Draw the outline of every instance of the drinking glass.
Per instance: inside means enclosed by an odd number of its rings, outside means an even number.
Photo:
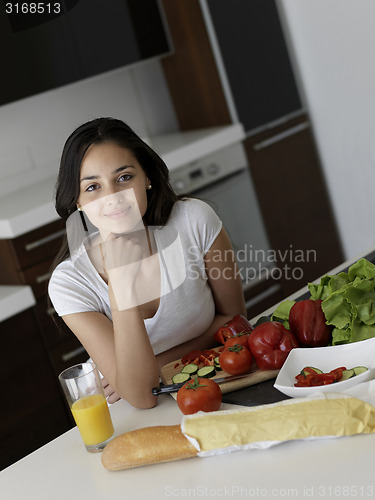
[[[92,452],[100,452],[110,440],[114,433],[114,429],[109,411],[107,402],[104,395],[99,373],[95,364],[90,362],[75,365],[63,371],[58,377],[73,416],[78,428],[87,451]]]

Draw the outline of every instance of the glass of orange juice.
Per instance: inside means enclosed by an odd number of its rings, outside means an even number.
[[[110,440],[114,433],[114,430],[106,399],[105,398],[99,374],[95,364],[90,362],[75,365],[65,370],[59,375],[59,379],[71,411],[80,433],[86,448],[90,452],[100,452]]]

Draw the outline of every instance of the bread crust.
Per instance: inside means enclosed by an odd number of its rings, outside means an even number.
[[[101,455],[102,463],[108,470],[115,471],[153,464],[179,460],[193,457],[197,455],[197,450],[184,435],[181,430],[180,425],[173,426],[162,426],[146,427],[125,433],[113,439],[104,449]]]

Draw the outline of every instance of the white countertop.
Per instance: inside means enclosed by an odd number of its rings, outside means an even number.
[[[7,500],[17,500],[36,497],[40,500],[60,500],[86,498],[91,500],[158,499],[187,497],[214,498],[220,497],[237,498],[297,499],[348,498],[369,498],[374,496],[375,486],[373,463],[375,444],[375,434],[307,441],[291,441],[266,450],[238,451],[213,457],[194,458],[115,472],[108,471],[102,466],[100,454],[90,454],[84,449],[78,430],[74,428],[0,473],[0,489],[2,497]],[[127,431],[146,426],[180,424],[182,416],[175,401],[170,395],[162,395],[156,408],[148,410],[133,409],[126,401],[120,401],[110,408],[117,435]],[[234,405],[223,405],[224,410]]]
[[[0,287],[0,323],[13,316],[35,305],[36,302],[30,286],[21,286],[5,285]]]
[[[145,140],[162,158],[171,171],[183,165],[190,163],[218,150],[240,141],[245,138],[244,130],[242,125],[238,123],[232,125],[208,128],[204,129],[166,134],[152,137]]]
[[[57,173],[52,176],[40,182],[26,186],[16,191],[0,197],[0,238],[14,238],[58,219],[53,200]],[[194,161],[220,149],[240,141],[245,137],[242,125],[237,123],[231,125],[184,132],[178,132],[147,138],[146,142],[162,157],[169,169],[173,170],[183,165]]]

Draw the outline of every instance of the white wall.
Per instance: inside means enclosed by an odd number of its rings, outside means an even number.
[[[110,116],[124,120],[139,134],[143,137],[179,129],[159,61],[156,59],[85,80],[8,104],[0,107],[0,195],[28,185],[48,175],[57,174],[60,155],[65,141],[70,133],[78,126],[86,121],[99,116]]]
[[[375,103],[375,32],[374,28],[375,0],[279,0],[279,5],[285,17],[308,107],[312,120],[327,182],[331,196],[334,210],[347,258],[353,258],[375,244]]]

